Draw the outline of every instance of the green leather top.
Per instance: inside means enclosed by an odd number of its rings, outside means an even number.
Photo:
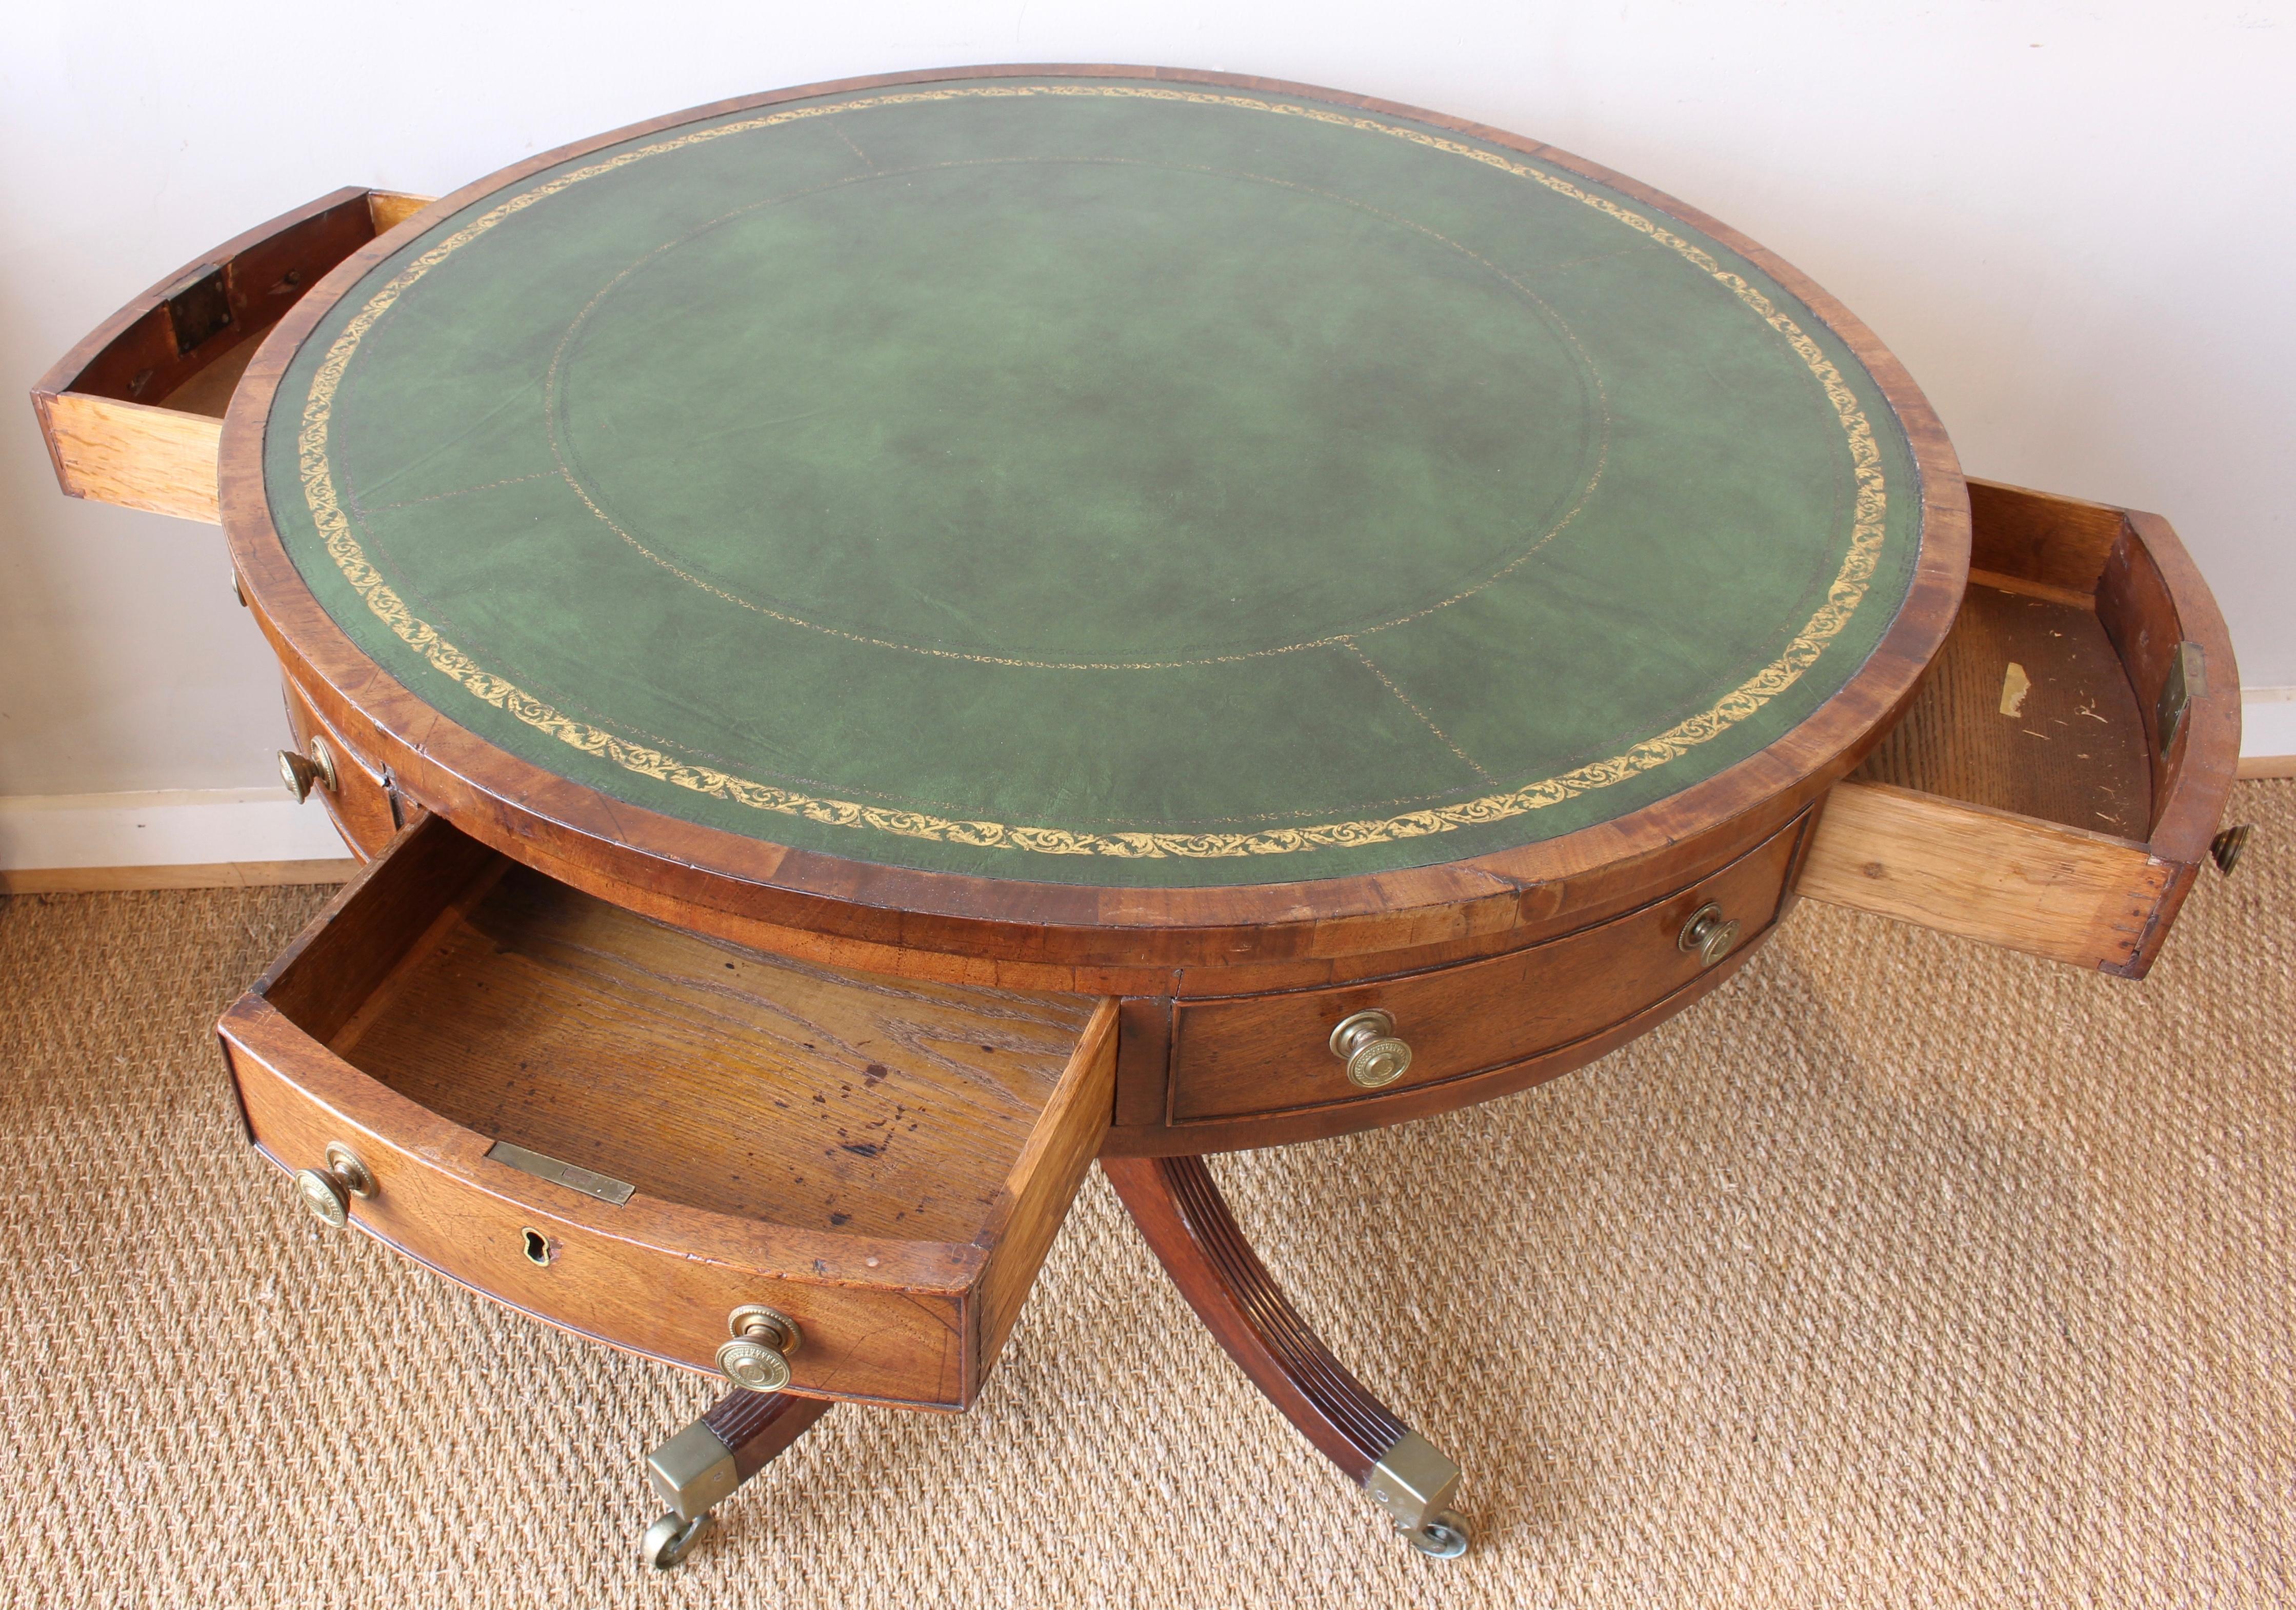
[[[1623,814],[1716,774],[1786,732],[1854,676],[1901,605],[1919,541],[1920,493],[1904,431],[1869,374],[1805,306],[1735,254],[1659,210],[1515,152],[1399,118],[1215,86],[1096,79],[928,83],[767,106],[642,136],[496,189],[386,259],[326,313],[277,390],[264,448],[271,513],[307,583],[361,650],[454,720],[524,759],[619,800],[742,834],[876,863],[1030,880],[1146,886],[1283,882],[1447,861],[1544,839]]]

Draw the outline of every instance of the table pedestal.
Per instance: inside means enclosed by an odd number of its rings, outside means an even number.
[[[1415,1548],[1444,1559],[1464,1554],[1472,1540],[1466,1524],[1449,1509],[1460,1469],[1390,1410],[1338,1361],[1288,1300],[1247,1242],[1201,1156],[1103,1158],[1101,1166],[1151,1247],[1203,1323],[1267,1399],[1384,1512]]]
[[[1244,1237],[1201,1156],[1102,1159],[1102,1168],[1159,1261],[1207,1327],[1269,1401],[1387,1515],[1411,1546],[1435,1557],[1452,1558],[1465,1553],[1472,1539],[1467,1524],[1449,1509],[1460,1468],[1388,1409],[1338,1361],[1285,1297]],[[647,1529],[642,1556],[659,1570],[675,1567],[710,1529],[712,1508],[788,1448],[832,1406],[825,1401],[736,1390],[648,1456],[649,1474],[672,1507]]]

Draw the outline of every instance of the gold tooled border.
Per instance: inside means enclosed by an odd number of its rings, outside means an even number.
[[[1794,683],[1846,625],[1863,600],[1884,540],[1887,503],[1878,442],[1853,392],[1815,341],[1764,294],[1699,248],[1641,215],[1538,168],[1421,129],[1308,105],[1216,92],[1119,85],[980,85],[878,94],[734,121],[628,150],[554,177],[500,203],[412,260],[370,298],[329,348],[311,382],[297,444],[307,503],[332,560],[375,616],[437,669],[475,696],[580,751],[603,756],[624,769],[705,794],[824,825],[865,827],[911,839],[1060,855],[1205,858],[1295,853],[1397,842],[1511,818],[1630,778],[1664,765],[1743,720]],[[450,255],[515,214],[568,187],[655,155],[750,130],[865,108],[972,97],[1014,98],[1029,96],[1128,97],[1212,104],[1290,116],[1389,136],[1488,164],[1596,209],[1674,251],[1729,289],[1789,343],[1820,383],[1844,428],[1857,486],[1849,546],[1824,604],[1776,658],[1710,708],[1615,756],[1521,788],[1397,817],[1249,833],[1078,833],[1064,829],[952,818],[803,794],[677,760],[595,726],[573,719],[480,666],[412,612],[368,562],[339,503],[327,454],[332,400],[364,337],[405,292]]]

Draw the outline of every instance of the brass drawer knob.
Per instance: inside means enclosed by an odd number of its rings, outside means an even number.
[[[734,1310],[728,1319],[733,1339],[720,1345],[716,1355],[719,1368],[735,1386],[757,1392],[777,1392],[788,1385],[792,1376],[786,1357],[799,1349],[802,1335],[795,1321],[779,1311],[759,1304],[745,1304]]]
[[[374,1196],[377,1187],[372,1173],[348,1146],[337,1141],[326,1146],[327,1168],[302,1170],[294,1174],[294,1181],[300,1200],[319,1220],[332,1228],[342,1228],[348,1222],[350,1196],[365,1198]]]
[[[307,800],[315,784],[332,794],[337,791],[338,776],[335,760],[324,737],[315,735],[309,740],[308,755],[291,751],[279,752],[281,773],[288,791],[299,802]]]
[[[1680,950],[1699,957],[1702,966],[1711,967],[1731,953],[1742,933],[1742,924],[1735,919],[1726,918],[1719,905],[1710,901],[1694,911],[1681,932],[1678,941]]]
[[[1359,1087],[1373,1089],[1392,1083],[1408,1071],[1414,1059],[1411,1047],[1396,1036],[1393,1018],[1384,1010],[1373,1009],[1354,1014],[1341,1021],[1332,1032],[1329,1043],[1332,1053],[1345,1062],[1348,1079]]]
[[[2220,874],[2228,877],[2235,870],[2252,833],[2252,825],[2243,824],[2228,827],[2215,835],[2210,846],[2210,855]]]

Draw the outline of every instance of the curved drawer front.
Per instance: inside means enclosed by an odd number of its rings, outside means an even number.
[[[324,741],[334,759],[334,785],[315,784],[313,793],[323,801],[342,838],[362,861],[373,858],[405,825],[402,809],[385,777],[371,768],[334,727],[322,719],[291,680],[283,678],[283,691],[290,726],[298,752],[309,756],[314,738]]]
[[[1722,965],[1759,939],[1775,920],[1807,815],[1729,866],[1681,892],[1589,929],[1516,952],[1434,971],[1332,989],[1231,999],[1181,1000],[1175,1009],[1170,1089],[1172,1123],[1201,1122],[1384,1098],[1522,1061],[1576,1042],[1634,1016],[1697,981],[1710,965]],[[1382,1087],[1356,1086],[1330,1041],[1335,1029],[1354,1014],[1384,1011],[1412,1054],[1408,1071]],[[1685,929],[1710,904],[1739,926],[1734,946],[1711,964],[1682,943]]]
[[[736,1308],[760,1303],[797,1322],[788,1391],[941,1409],[966,1408],[994,1359],[1108,1123],[1113,1072],[1115,1006],[1086,998],[925,984],[795,964],[652,923],[513,865],[433,817],[392,842],[221,1023],[221,1034],[253,1139],[283,1170],[321,1171],[298,1182],[357,1228],[488,1296],[584,1335],[685,1367],[713,1370]]]
[[[486,1156],[493,1143],[403,1099],[346,1065],[291,1077],[263,1059],[296,1031],[282,1019],[237,1013],[225,1023],[244,1110],[258,1146],[284,1171],[324,1166],[329,1146],[347,1146],[375,1178],[373,1195],[351,1203],[353,1222],[380,1240],[486,1295],[573,1331],[676,1364],[709,1371],[736,1305],[762,1302],[799,1319],[805,1340],[791,1361],[799,1390],[861,1399],[956,1407],[965,1401],[964,1292],[980,1260],[970,1248],[946,1247],[939,1258],[918,1259],[901,1248],[840,1257],[823,1272],[880,1277],[890,1251],[919,1289],[903,1292],[791,1281],[767,1236],[739,1221],[694,1214],[634,1195],[617,1207]]]

